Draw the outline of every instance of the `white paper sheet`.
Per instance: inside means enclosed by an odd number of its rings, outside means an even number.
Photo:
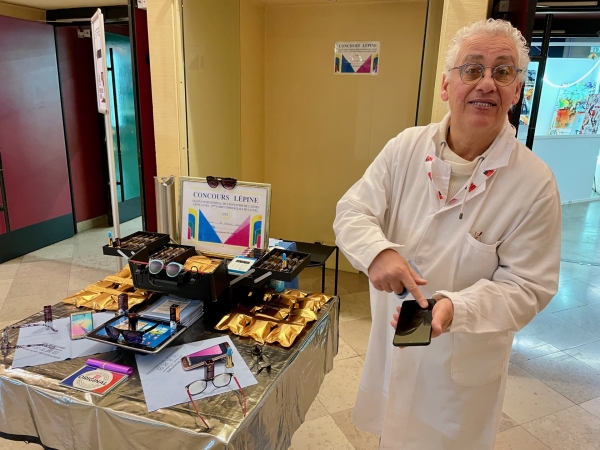
[[[149,412],[162,408],[184,403],[189,401],[185,386],[197,380],[203,379],[205,375],[205,369],[202,367],[188,371],[184,371],[181,362],[182,357],[201,350],[226,342],[231,346],[233,352],[234,374],[243,388],[257,383],[257,381],[228,336],[224,336],[166,349],[156,355],[136,355],[136,360],[144,394],[147,406]],[[223,388],[215,388],[213,384],[209,382],[205,391],[201,394],[193,397],[197,400],[238,389],[237,385],[233,379],[229,385]],[[225,372],[225,362],[217,362],[214,367],[216,376]]]
[[[17,348],[15,352],[12,368],[40,365],[72,358],[107,352],[114,350],[115,346],[86,339],[70,340],[70,318],[62,318],[53,321],[53,327],[59,331],[55,332],[44,327],[32,327],[19,329],[19,337],[16,345],[38,344],[42,343],[51,344],[54,348],[40,346]],[[114,317],[114,313],[103,312],[92,314],[94,328],[99,326]]]

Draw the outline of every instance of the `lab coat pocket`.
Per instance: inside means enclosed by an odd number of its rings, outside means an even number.
[[[454,350],[451,365],[451,376],[453,381],[462,386],[478,386],[487,384],[499,379],[502,375],[508,354],[509,339],[508,332],[482,334],[454,333]]]
[[[461,290],[474,284],[481,279],[490,279],[498,266],[498,257],[496,251],[501,242],[499,241],[494,244],[485,244],[475,239],[470,233],[466,233],[461,254],[456,269],[454,290]]]

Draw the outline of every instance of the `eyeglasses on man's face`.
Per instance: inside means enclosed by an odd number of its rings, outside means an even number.
[[[496,85],[500,87],[504,87],[513,83],[517,76],[522,70],[513,65],[484,66],[484,65],[477,63],[467,63],[453,68],[450,70],[459,70],[460,76],[463,83],[469,85],[477,85],[485,75],[485,71],[488,67],[492,69],[492,77]]]

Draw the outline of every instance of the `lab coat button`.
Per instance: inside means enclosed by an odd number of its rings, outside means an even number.
[[[424,262],[423,261],[421,257],[417,256],[414,260],[415,264],[420,265]]]

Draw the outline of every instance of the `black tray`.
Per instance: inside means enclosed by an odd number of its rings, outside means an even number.
[[[131,238],[142,235],[148,235],[155,236],[158,238],[143,248],[147,248],[150,252],[169,243],[170,241],[170,236],[167,234],[151,232],[142,231],[138,231],[119,240],[122,242],[124,242]],[[135,250],[123,249],[119,247],[112,247],[108,245],[103,245],[103,255],[122,257],[122,255],[117,251],[121,250],[127,257],[131,257],[142,249]]]
[[[212,273],[198,273],[194,275],[187,271],[182,271],[176,278],[168,277],[164,270],[155,275],[148,272],[148,264],[150,253],[155,252],[144,248],[129,259],[129,263],[134,285],[137,288],[167,294],[173,294],[185,298],[201,300],[205,302],[205,308],[210,308],[210,302],[216,302],[229,285],[229,277],[226,264],[223,260]],[[197,255],[196,249],[192,246],[168,244],[169,247],[181,247],[187,250],[173,260],[182,264],[191,256]]]
[[[272,275],[266,279],[282,280],[281,281],[289,282],[293,281],[308,264],[310,261],[310,254],[274,248],[255,263],[253,267],[255,271],[251,276],[255,279],[271,271]],[[274,254],[280,254],[285,252],[287,259],[298,257],[303,258],[299,265],[295,266],[293,272],[284,272],[275,270],[259,268],[260,265]]]
[[[126,315],[121,315],[113,318],[96,328],[86,335],[86,338],[89,339],[106,344],[114,345],[122,348],[136,352],[148,354],[155,354],[159,352],[181,335],[188,328],[181,325],[177,325],[177,329],[168,336],[161,344],[154,348],[139,344],[129,343],[123,340],[115,340],[103,334],[102,332],[105,326],[120,319]],[[170,327],[168,322],[151,319],[147,319],[140,317],[138,320],[155,323],[159,323],[164,328]]]

